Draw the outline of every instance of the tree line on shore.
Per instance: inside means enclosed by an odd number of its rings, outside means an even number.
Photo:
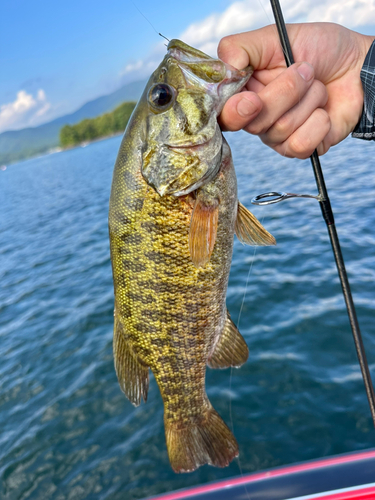
[[[112,111],[92,119],[86,119],[74,125],[66,125],[60,129],[60,143],[62,147],[74,146],[84,142],[111,135],[119,132],[124,131],[133,110],[136,104],[135,102],[124,102]]]

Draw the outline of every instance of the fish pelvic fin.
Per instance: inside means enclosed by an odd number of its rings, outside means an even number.
[[[115,316],[115,321],[113,345],[115,369],[121,389],[134,406],[139,406],[142,399],[146,402],[149,384],[149,370],[147,366],[139,360],[137,356],[133,353],[131,348],[125,338],[124,329],[122,324]]]
[[[238,201],[238,207],[237,216],[235,224],[235,232],[239,240],[244,244],[260,246],[276,245],[276,240],[262,225],[256,217],[245,207]]]
[[[202,267],[209,261],[214,248],[217,234],[219,208],[219,204],[216,200],[208,205],[197,199],[195,203],[190,226],[189,237],[189,248],[192,261],[196,268]]]
[[[169,458],[173,470],[178,473],[194,471],[202,465],[207,464],[219,467],[225,467],[239,454],[238,445],[236,440],[232,433],[219,415],[211,406],[198,422],[193,422],[190,426],[185,423],[183,427],[173,422],[169,422],[165,419],[165,426],[166,440]]]
[[[231,367],[239,367],[247,361],[249,353],[247,345],[244,339],[231,319],[228,310],[224,327],[217,343],[214,348],[212,355],[208,358],[208,366],[211,368],[217,368],[221,369]]]

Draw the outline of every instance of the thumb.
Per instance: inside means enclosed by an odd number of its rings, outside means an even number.
[[[243,69],[249,65],[253,66],[254,70],[271,69],[283,63],[284,59],[277,32],[274,26],[268,26],[260,29],[239,34],[225,37],[219,42],[218,51],[218,57],[225,62],[230,64],[238,69]]]

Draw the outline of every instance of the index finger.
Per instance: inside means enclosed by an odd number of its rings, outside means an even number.
[[[270,69],[282,66],[286,67],[276,28],[273,24],[264,28],[244,33],[225,37],[219,42],[218,51],[219,58],[238,69],[242,69],[249,65],[253,66],[254,70]]]

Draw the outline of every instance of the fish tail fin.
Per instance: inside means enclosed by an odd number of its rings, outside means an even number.
[[[190,425],[184,423],[184,426],[171,422],[165,421],[165,426],[166,440],[169,458],[172,467],[175,472],[190,472],[195,470],[202,465],[207,464],[219,467],[226,467],[239,453],[237,441],[230,430],[219,415],[210,404],[210,407],[199,422],[195,422]]]

